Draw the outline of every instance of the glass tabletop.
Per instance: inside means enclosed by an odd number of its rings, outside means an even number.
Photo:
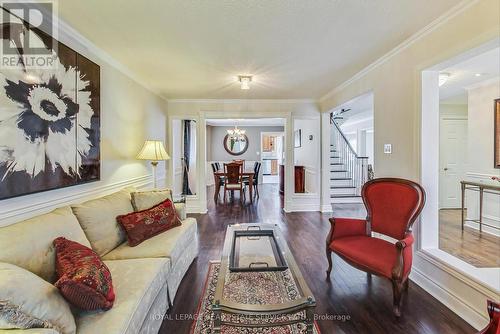
[[[223,251],[214,299],[213,309],[225,311],[236,314],[240,313],[253,314],[271,313],[280,314],[284,312],[302,310],[315,306],[315,300],[289,248],[276,225],[262,224],[256,225],[243,224],[239,225],[232,225],[227,228]],[[259,294],[270,287],[274,291],[283,291],[282,298],[273,299],[268,296]],[[251,294],[240,294],[239,292],[251,286]]]

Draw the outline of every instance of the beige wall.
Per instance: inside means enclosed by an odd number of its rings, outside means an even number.
[[[432,31],[421,37],[412,44],[372,69],[348,83],[339,87],[320,102],[321,110],[325,112],[357,96],[372,90],[374,94],[374,151],[377,176],[396,176],[414,179],[419,179],[420,152],[420,102],[421,70],[431,66],[479,45],[499,36],[500,24],[499,15],[500,5],[498,0],[482,0],[476,2],[464,11],[440,24]],[[393,153],[389,155],[383,153],[383,143],[393,143]]]
[[[100,141],[101,149],[101,181],[14,198],[3,200],[0,207],[0,225],[8,224],[52,209],[73,202],[78,202],[86,198],[97,196],[130,185],[141,185],[148,184],[151,180],[151,169],[149,162],[135,160],[136,156],[146,139],[166,140],[166,119],[167,105],[166,101],[142,86],[98,55],[81,46],[80,42],[69,36],[60,35],[61,41],[100,65],[101,75],[100,109],[101,113]],[[165,165],[162,161],[158,168],[158,177],[163,179],[165,172]]]

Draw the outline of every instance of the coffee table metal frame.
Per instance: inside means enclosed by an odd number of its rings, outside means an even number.
[[[276,225],[261,224],[257,225],[247,224],[232,225],[227,228],[222,255],[220,269],[212,309],[214,313],[214,333],[220,333],[222,325],[241,327],[272,327],[306,322],[307,330],[307,334],[313,334],[313,312],[316,305],[316,301],[305,280],[287,244]],[[272,232],[287,265],[299,290],[301,297],[292,301],[280,304],[243,304],[224,299],[223,293],[226,275],[231,272],[229,268],[231,260],[231,255],[236,231],[249,231],[256,230]],[[305,311],[305,321],[302,319],[296,319],[279,322],[273,322],[265,324],[259,323],[243,323],[223,322],[221,316],[223,312],[226,313],[253,317],[274,317],[280,315],[295,314],[301,311]]]

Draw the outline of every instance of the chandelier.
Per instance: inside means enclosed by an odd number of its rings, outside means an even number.
[[[228,128],[227,133],[230,139],[232,139],[236,141],[244,140],[246,131],[242,129],[240,129],[236,126],[235,125],[234,129],[229,129]]]

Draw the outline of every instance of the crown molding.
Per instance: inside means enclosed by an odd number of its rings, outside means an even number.
[[[168,100],[157,90],[152,87],[146,82],[141,79],[132,71],[126,66],[114,58],[108,53],[96,45],[70,25],[69,23],[60,18],[58,11],[55,13],[48,12],[47,8],[39,3],[31,3],[27,2],[26,6],[37,9],[45,16],[51,18],[51,23],[53,23],[57,29],[57,39],[70,47],[94,60],[97,64],[104,62],[108,64],[140,85],[166,102]]]
[[[403,51],[407,49],[415,43],[435,30],[450,20],[474,5],[480,1],[478,0],[463,0],[423,28],[418,31],[390,51],[367,66],[347,80],[342,83],[318,99],[320,103],[331,97],[354,82],[388,61]]]
[[[319,100],[311,99],[167,99],[168,103],[210,103],[233,104],[261,104],[270,103],[275,104],[298,103],[317,103]]]

